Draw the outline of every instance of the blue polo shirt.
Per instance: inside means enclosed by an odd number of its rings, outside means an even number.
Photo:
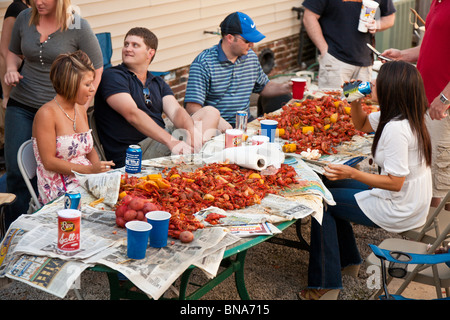
[[[221,47],[222,40],[219,44],[200,53],[191,64],[184,102],[190,102],[197,103],[203,106],[210,105],[216,107],[220,112],[222,117],[233,126],[235,125],[237,111],[245,110],[250,114],[249,106],[251,93],[259,93],[263,90],[269,79],[262,69],[257,56],[253,50],[249,50],[248,54],[240,57],[233,63],[228,60]]]
[[[123,167],[125,163],[126,150],[129,145],[138,143],[147,137],[134,127],[124,118],[107,104],[106,99],[110,96],[119,93],[127,93],[131,95],[137,106],[151,117],[160,127],[165,128],[165,124],[162,117],[163,109],[162,98],[167,95],[173,95],[173,92],[161,77],[155,76],[148,72],[145,87],[149,88],[150,96],[146,99],[143,92],[144,86],[134,73],[128,70],[124,64],[105,69],[95,97],[94,108],[94,115],[100,141],[104,149],[106,158],[114,161],[117,167]]]

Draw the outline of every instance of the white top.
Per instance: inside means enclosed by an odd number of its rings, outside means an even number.
[[[377,146],[377,150],[374,161],[381,169],[382,176],[389,174],[399,177],[405,177],[405,182],[399,192],[376,188],[358,193],[354,196],[359,206],[366,215],[376,224],[389,232],[399,233],[422,226],[426,221],[432,195],[432,187],[431,168],[427,167],[425,161],[420,161],[418,154],[418,142],[407,120],[390,121],[384,128]],[[376,131],[381,113],[376,112],[369,115],[369,120],[372,127]]]

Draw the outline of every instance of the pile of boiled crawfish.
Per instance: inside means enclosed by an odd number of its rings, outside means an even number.
[[[182,230],[193,231],[205,227],[193,214],[208,207],[213,206],[226,210],[239,209],[259,203],[269,193],[275,194],[289,185],[297,182],[294,168],[284,163],[275,173],[268,175],[264,175],[256,171],[240,167],[234,164],[225,164],[213,163],[189,172],[180,172],[177,167],[163,170],[160,178],[150,177],[139,177],[123,175],[121,181],[120,194],[123,200],[124,194],[135,197],[141,197],[150,202],[154,203],[159,209],[171,213],[169,228],[169,235],[176,238]],[[119,200],[117,206],[121,206],[121,200]]]
[[[348,102],[332,95],[326,95],[320,98],[306,99],[301,102],[296,102],[290,103],[282,107],[282,112],[278,115],[265,115],[265,119],[272,119],[278,121],[278,131],[280,138],[290,141],[294,148],[290,149],[294,152],[299,154],[303,151],[318,149],[321,154],[328,154],[337,153],[335,147],[342,142],[351,140],[354,135],[363,133],[354,128],[350,115],[350,106]],[[367,113],[374,111],[376,107],[370,105],[370,98],[362,101],[363,110]]]

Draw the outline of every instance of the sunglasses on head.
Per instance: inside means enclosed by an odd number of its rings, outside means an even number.
[[[143,93],[146,105],[147,104],[151,104],[152,102],[150,98],[150,93],[149,88],[145,87],[143,89]]]

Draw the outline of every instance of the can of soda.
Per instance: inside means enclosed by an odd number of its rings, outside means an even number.
[[[80,249],[80,240],[81,232],[80,234],[81,222],[81,213],[79,210],[69,209],[66,209],[58,211],[58,235],[57,248],[62,251],[76,251]]]
[[[126,154],[125,167],[125,171],[128,173],[137,173],[141,172],[142,151],[140,146],[138,145],[130,145],[127,149]]]
[[[73,191],[69,191],[65,193],[64,200],[64,208],[67,209],[71,209],[80,210],[81,202],[81,194]]]
[[[343,94],[346,98],[348,102],[351,102],[355,100],[363,97],[371,93],[371,86],[370,82],[364,82],[357,80],[359,81],[352,82],[348,82],[343,85]]]
[[[236,129],[241,130],[245,133],[247,128],[248,114],[246,111],[238,111],[236,114]]]

